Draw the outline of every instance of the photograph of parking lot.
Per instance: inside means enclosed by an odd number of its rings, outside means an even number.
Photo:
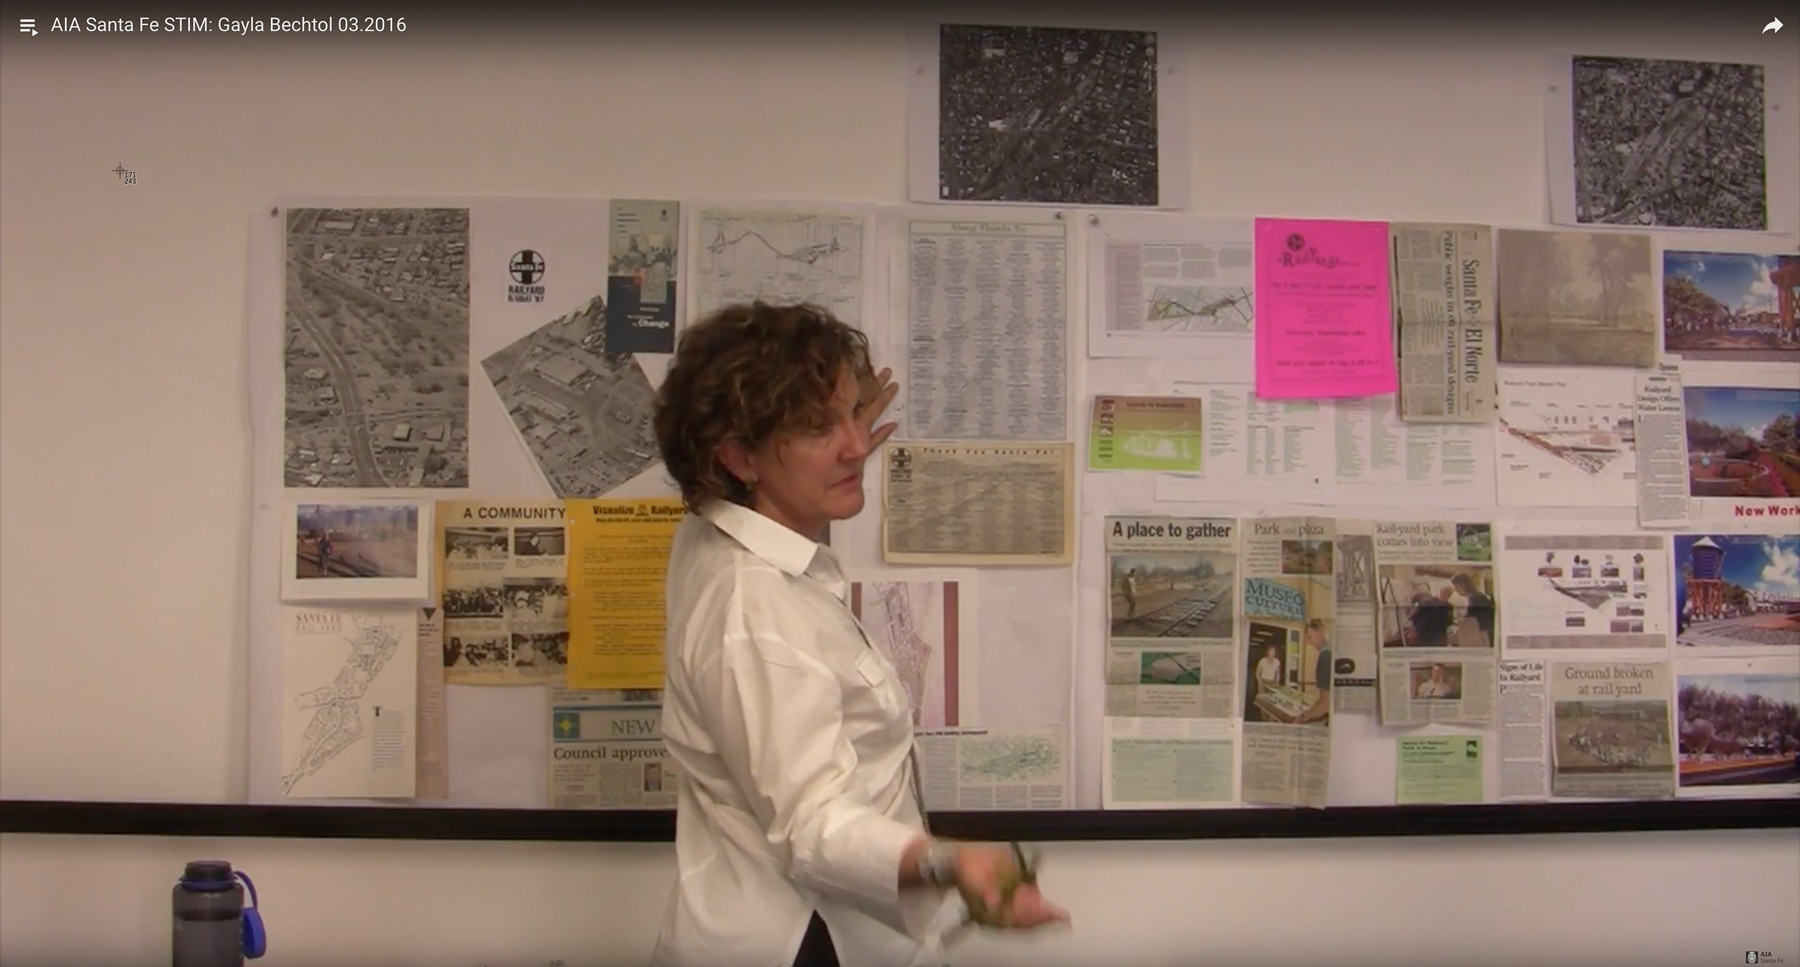
[[[1152,206],[1159,204],[1158,37],[1142,31],[946,24],[941,27],[939,41],[938,168],[940,201],[955,201]]]
[[[551,321],[481,361],[483,369],[557,498],[600,498],[657,462],[659,450],[650,427],[654,390],[635,357],[608,352],[604,297],[595,296],[582,308]]]

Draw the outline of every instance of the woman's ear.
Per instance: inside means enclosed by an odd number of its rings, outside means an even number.
[[[724,467],[746,487],[753,488],[756,484],[757,473],[753,456],[740,439],[728,438],[719,446],[719,458]]]

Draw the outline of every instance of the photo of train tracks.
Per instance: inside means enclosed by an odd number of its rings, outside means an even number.
[[[1117,638],[1229,638],[1233,635],[1234,560],[1230,555],[1215,553],[1170,553],[1157,554],[1131,553],[1113,555],[1113,589],[1111,612],[1111,637]]]

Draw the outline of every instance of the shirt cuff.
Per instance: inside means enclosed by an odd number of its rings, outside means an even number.
[[[894,905],[899,899],[900,864],[907,847],[924,831],[865,807],[847,818],[827,820],[838,829],[827,831],[821,838],[825,854],[800,867],[802,877],[830,890],[858,895],[884,905]]]

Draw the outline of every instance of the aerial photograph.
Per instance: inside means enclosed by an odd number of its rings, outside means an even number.
[[[467,209],[290,209],[287,213],[284,486],[300,488],[460,488],[468,486],[469,285],[466,258],[470,219]]]
[[[635,357],[608,352],[605,298],[596,295],[583,307],[551,321],[483,360],[482,367],[557,498],[599,498],[649,468],[660,456],[651,425],[654,390]]]
[[[1157,34],[1138,31],[945,24],[939,32],[939,194],[942,201],[964,201],[1156,206],[1159,198],[1159,138],[1157,102]]]
[[[1768,231],[1763,68],[1758,65],[1658,59],[1580,56],[1572,64],[1576,214],[1578,223],[1700,229]]]

